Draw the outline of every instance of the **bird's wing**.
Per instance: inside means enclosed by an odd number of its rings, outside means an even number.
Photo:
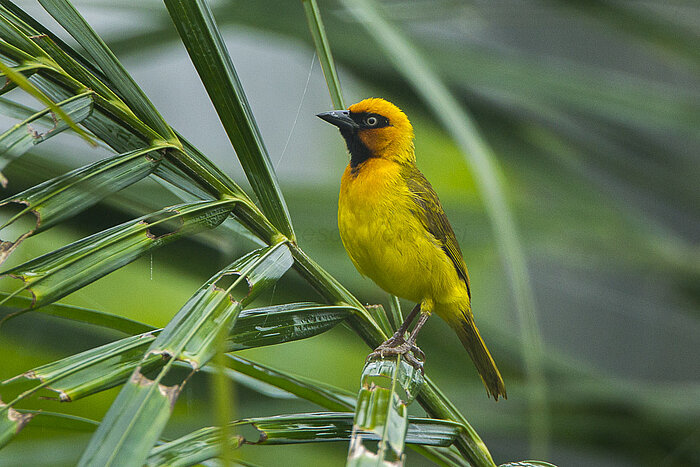
[[[464,262],[461,251],[453,230],[447,218],[436,193],[427,179],[415,166],[405,168],[404,178],[411,193],[416,206],[415,214],[427,231],[433,235],[452,262],[459,276],[466,285],[468,294],[471,297],[468,271]]]

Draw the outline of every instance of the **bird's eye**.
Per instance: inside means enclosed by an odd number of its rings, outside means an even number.
[[[372,115],[365,120],[365,122],[367,125],[368,126],[376,126],[378,122],[378,119]]]

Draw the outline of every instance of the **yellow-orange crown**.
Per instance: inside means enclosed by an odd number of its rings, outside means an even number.
[[[354,114],[366,113],[379,115],[385,117],[389,120],[389,126],[373,129],[367,129],[359,131],[359,137],[373,154],[400,162],[415,162],[415,157],[413,149],[413,142],[414,134],[412,125],[404,112],[391,102],[380,98],[368,98],[350,106],[348,110]]]

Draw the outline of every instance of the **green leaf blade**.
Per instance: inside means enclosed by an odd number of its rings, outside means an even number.
[[[46,10],[91,56],[109,79],[126,103],[134,109],[134,113],[149,125],[165,139],[172,142],[177,142],[177,138],[170,126],[166,123],[145,94],[128,73],[113,53],[68,0],[38,0]]]
[[[175,440],[156,447],[151,451],[147,460],[146,465],[151,466],[160,466],[183,467],[195,465],[218,456],[221,451],[221,429],[218,427],[208,427],[196,431]],[[230,441],[229,445],[230,449],[236,449],[240,447],[241,441],[237,437]]]
[[[363,370],[360,391],[358,395],[352,432],[352,436],[346,465],[356,467],[366,465],[391,465],[402,459],[407,432],[409,426],[407,407],[414,400],[423,384],[422,372],[415,369],[398,356],[393,359],[373,359],[367,362]],[[380,439],[376,452],[366,441]]]
[[[153,343],[149,351],[170,356],[190,363],[195,369],[200,368],[213,357],[215,350],[215,341],[219,328],[225,327],[227,334],[234,323],[242,306],[249,302],[262,290],[279,279],[291,265],[291,256],[284,243],[271,247],[254,251],[236,261],[212,277],[183,307]],[[225,286],[219,283],[228,276],[236,277],[232,284]],[[235,288],[239,285],[245,285],[247,291],[244,295]],[[230,322],[230,325],[221,325],[223,321]]]
[[[242,434],[237,433],[232,436],[232,448],[238,448],[243,445],[282,445],[317,442],[347,441],[352,433],[352,415],[347,413],[321,412],[246,419],[230,423],[229,428],[240,430],[246,426],[256,429],[257,439],[250,439]],[[152,466],[162,465],[175,466],[193,465],[220,455],[221,427],[206,427],[154,448],[149,456],[147,465]],[[427,446],[446,446],[451,444],[460,428],[459,424],[431,419],[411,419],[407,438],[410,442]],[[367,433],[374,440],[379,439],[375,434]]]
[[[309,28],[322,68],[327,84],[333,106],[335,110],[346,109],[342,95],[342,91],[329,44],[318,6],[316,0],[302,0]]]
[[[91,432],[95,430],[99,423],[93,420],[86,418],[63,413],[34,410],[22,410],[23,413],[34,415],[33,423],[29,426],[32,428],[43,428],[58,429],[76,433],[87,432]]]
[[[62,119],[66,124],[91,145],[95,144],[89,135],[73,121],[71,117],[58,105],[53,101],[43,92],[39,89],[22,73],[5,64],[0,59],[0,70],[8,79],[12,81],[20,88],[49,108],[54,113]]]
[[[139,460],[143,457],[143,451],[148,452],[168,419],[179,390],[179,386],[166,386],[143,376],[137,369],[117,397],[112,406],[120,409],[115,411],[110,410],[92,438],[78,465],[82,467],[93,466],[138,466],[142,464]]]
[[[20,210],[0,226],[0,233],[8,226],[25,216],[34,216],[34,226],[25,231],[14,241],[5,240],[0,243],[0,264],[2,264],[12,252],[22,241],[30,236],[45,230],[83,211],[108,196],[146,177],[156,169],[164,157],[157,146],[127,153],[103,160],[75,170],[34,187],[0,202],[0,208],[20,206]]]
[[[152,331],[155,327],[127,318],[114,314],[61,303],[53,303],[42,307],[38,310],[42,313],[58,317],[69,320],[98,326],[132,335]],[[10,297],[8,293],[0,292],[0,301],[4,301],[1,309],[6,309],[10,312],[15,312],[31,308],[32,304],[32,299],[25,297],[18,296]]]
[[[28,30],[22,27],[13,20],[13,16],[4,6],[0,6],[0,36],[11,45],[21,50],[26,54],[33,57],[45,57],[44,51],[28,37]]]
[[[233,199],[221,201],[199,202],[174,206],[125,223],[85,238],[45,255],[3,272],[5,276],[21,280],[23,284],[12,293],[14,295],[28,289],[34,297],[34,308],[57,300],[131,262],[154,248],[162,246],[186,235],[217,226],[225,219],[238,201]]]
[[[259,381],[283,390],[298,397],[314,403],[328,410],[341,411],[352,410],[355,406],[354,396],[343,390],[315,381],[290,374],[286,371],[276,370],[262,364],[254,362],[239,356],[229,354],[226,364],[230,369]]]
[[[249,180],[260,202],[262,209],[274,226],[291,240],[295,238],[288,210],[281,191],[276,175],[250,107],[228,51],[206,1],[166,0],[165,4],[195,67],[206,89]]]
[[[151,367],[151,363],[161,358],[155,356],[149,362],[142,362],[143,355],[148,345],[154,341],[156,332],[149,332],[142,334],[122,339],[43,365],[2,383],[4,386],[22,379],[37,380],[39,384],[23,393],[13,401],[11,405],[30,396],[40,389],[46,388],[57,393],[59,400],[64,402],[76,400],[115,386],[124,382],[137,366],[141,363],[143,367]]]
[[[230,351],[277,344],[311,337],[329,330],[347,318],[353,308],[346,306],[331,306],[305,302],[303,303],[294,303],[247,310],[242,313],[237,322],[231,337],[229,347]]]
[[[31,116],[0,135],[0,170],[4,169],[9,163],[22,155],[34,146],[39,144],[60,133],[69,127],[65,120],[59,119],[48,108]],[[93,102],[89,92],[66,100],[57,104],[74,123],[79,123],[91,114]],[[4,176],[0,175],[3,188],[8,184]]]
[[[284,243],[251,252],[215,275],[188,301],[149,347],[144,358],[145,362],[154,355],[167,357],[168,361],[155,379],[151,380],[142,375],[141,368],[137,368],[110,408],[90,442],[79,465],[142,465],[167,422],[178,395],[187,379],[176,386],[167,387],[159,382],[168,374],[175,359],[186,361],[195,371],[208,363],[217,351],[218,336],[230,332],[241,308],[263,290],[277,281],[292,265],[291,255]],[[231,274],[238,274],[237,278],[231,285],[221,286],[220,279]],[[245,293],[235,288],[240,283],[248,284]]]
[[[24,414],[9,407],[0,399],[0,449],[12,440],[17,433],[32,419],[33,414]]]

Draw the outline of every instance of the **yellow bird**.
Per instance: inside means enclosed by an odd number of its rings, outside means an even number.
[[[393,104],[383,99],[370,98],[353,105],[346,111],[331,111],[318,114],[320,118],[338,127],[347,145],[351,158],[342,177],[339,201],[338,221],[341,238],[348,255],[360,273],[370,278],[388,293],[416,302],[416,306],[393,336],[377,348],[372,355],[402,354],[408,362],[422,369],[423,352],[415,345],[417,334],[433,311],[453,328],[475,364],[489,395],[506,398],[504,382],[475,324],[471,308],[471,296],[468,273],[460,248],[435,191],[416,165],[413,127],[404,113]],[[408,339],[404,337],[411,324],[420,313],[418,320]]]

